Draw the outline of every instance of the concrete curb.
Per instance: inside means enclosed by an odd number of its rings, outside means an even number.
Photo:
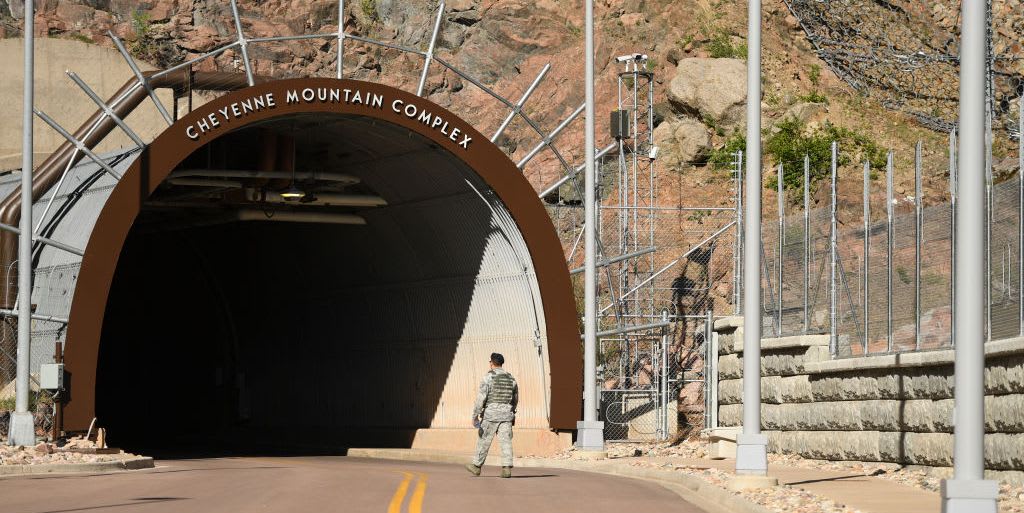
[[[58,473],[110,472],[154,468],[154,460],[150,457],[138,457],[130,459],[89,463],[64,463],[29,465],[0,465],[0,477]]]
[[[693,476],[654,469],[637,468],[620,465],[611,460],[593,461],[559,460],[538,458],[517,458],[514,465],[520,468],[554,468],[611,475],[651,481],[664,487],[687,501],[709,513],[772,513],[767,508],[748,501],[738,495]],[[347,452],[349,457],[442,463],[465,463],[470,456],[454,453],[441,453],[388,449],[352,449]]]

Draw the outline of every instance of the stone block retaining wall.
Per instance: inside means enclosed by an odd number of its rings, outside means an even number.
[[[829,357],[828,334],[762,339],[761,374],[762,428],[769,437],[769,450],[816,459],[892,462],[907,465],[946,467],[952,465],[953,429],[953,350],[948,350],[836,359]],[[1024,339],[1009,339],[986,344],[986,465],[995,478],[1024,483]],[[742,318],[727,318],[716,321],[718,355],[717,417],[720,428],[742,425]]]

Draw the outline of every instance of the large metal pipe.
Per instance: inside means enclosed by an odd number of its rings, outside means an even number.
[[[961,5],[960,71],[958,181],[956,267],[955,290],[959,304],[955,314],[956,330],[954,374],[954,478],[942,482],[943,513],[997,513],[998,484],[984,479],[985,461],[984,439],[985,427],[984,391],[985,295],[984,275],[986,214],[985,139],[986,36],[987,16],[986,2],[979,0],[965,0]]]
[[[72,167],[85,156],[83,152],[77,152],[74,144],[69,141],[61,145],[34,170],[30,187],[31,199],[25,203],[31,203],[37,200],[56,183],[66,168]],[[94,148],[118,125],[99,108],[72,135],[89,148]],[[107,102],[116,115],[123,119],[147,98],[147,89],[138,86],[135,78],[128,80]],[[248,85],[243,75],[228,73],[191,73],[192,88],[198,90],[227,91],[243,88]],[[21,188],[11,192],[0,204],[0,223],[14,225],[19,223],[22,207]],[[9,269],[17,258],[17,236],[8,232],[0,232],[0,268]],[[189,82],[189,72],[182,72],[163,76],[151,80],[150,85],[155,88],[179,88]],[[17,287],[9,287],[0,296],[0,308],[13,308],[17,294]],[[146,76],[152,76],[156,72],[147,72]]]
[[[331,224],[365,225],[366,221],[363,217],[351,214],[342,214],[319,212],[269,211],[257,209],[243,209],[234,213],[233,217],[239,221],[295,222],[300,223]]]
[[[377,207],[388,205],[387,201],[376,195],[343,194],[333,193],[310,193],[311,199],[303,199],[300,205],[325,206]],[[249,188],[246,192],[246,197],[248,201],[294,204],[298,202],[285,199],[279,192]]]
[[[286,171],[227,170],[195,169],[173,171],[168,178],[172,180],[194,177],[219,178],[280,179],[291,180],[293,176],[292,172]],[[332,182],[347,184],[355,184],[360,182],[359,178],[348,174],[311,171],[293,173],[296,180],[308,180]],[[289,165],[289,161],[285,160],[282,164]]]

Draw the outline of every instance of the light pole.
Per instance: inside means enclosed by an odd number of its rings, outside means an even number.
[[[985,429],[984,396],[985,290],[984,275],[986,211],[985,146],[986,60],[987,6],[985,0],[964,0],[961,5],[960,83],[959,98],[959,140],[956,217],[957,243],[955,249],[955,297],[958,303],[955,312],[954,412],[954,478],[942,482],[943,513],[997,513],[998,484],[984,479],[984,433]]]
[[[18,331],[15,412],[11,415],[8,434],[9,444],[17,446],[34,445],[35,439],[33,416],[28,410],[29,402],[29,383],[31,339],[31,295],[32,271],[31,267],[32,209],[33,134],[34,78],[34,0],[25,0],[24,5],[24,85],[21,193],[21,213],[19,225],[20,230],[18,248]]]
[[[595,160],[594,63],[593,0],[585,0],[585,190],[584,204],[585,208],[584,236],[585,261],[584,278],[584,377],[583,420],[577,423],[577,447],[582,450],[604,452],[603,422],[597,420],[596,352],[597,346],[596,261],[596,208],[595,187],[596,183]]]
[[[774,486],[778,481],[767,477],[767,436],[761,433],[760,398],[760,380],[761,296],[761,183],[762,179],[761,156],[761,0],[750,0],[748,5],[747,112],[746,163],[746,222],[744,226],[743,351],[743,432],[737,435],[736,476],[729,486],[734,489]]]

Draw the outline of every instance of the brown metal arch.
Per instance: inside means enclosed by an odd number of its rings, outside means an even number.
[[[368,116],[409,129],[433,141],[472,168],[495,192],[511,213],[528,247],[535,269],[545,314],[551,379],[551,428],[568,430],[575,429],[580,411],[582,383],[582,362],[572,289],[562,247],[552,223],[535,191],[512,161],[496,146],[469,124],[446,109],[418,96],[380,84],[348,80],[308,78],[267,82],[229,93],[204,105],[175,123],[152,142],[124,174],[101,211],[86,248],[70,313],[65,354],[66,369],[71,373],[74,389],[64,411],[66,430],[84,430],[95,415],[95,391],[99,344],[107,301],[121,249],[143,203],[180,162],[216,137],[257,122],[291,114],[325,112]],[[286,91],[306,88],[339,88],[381,95],[386,99],[382,108],[370,108],[361,104],[318,102],[286,103]],[[184,130],[201,119],[242,100],[268,94],[274,95],[276,105],[223,123],[221,127],[192,140]],[[467,150],[438,130],[394,110],[390,103],[396,100],[417,105],[443,117],[473,139]]]

